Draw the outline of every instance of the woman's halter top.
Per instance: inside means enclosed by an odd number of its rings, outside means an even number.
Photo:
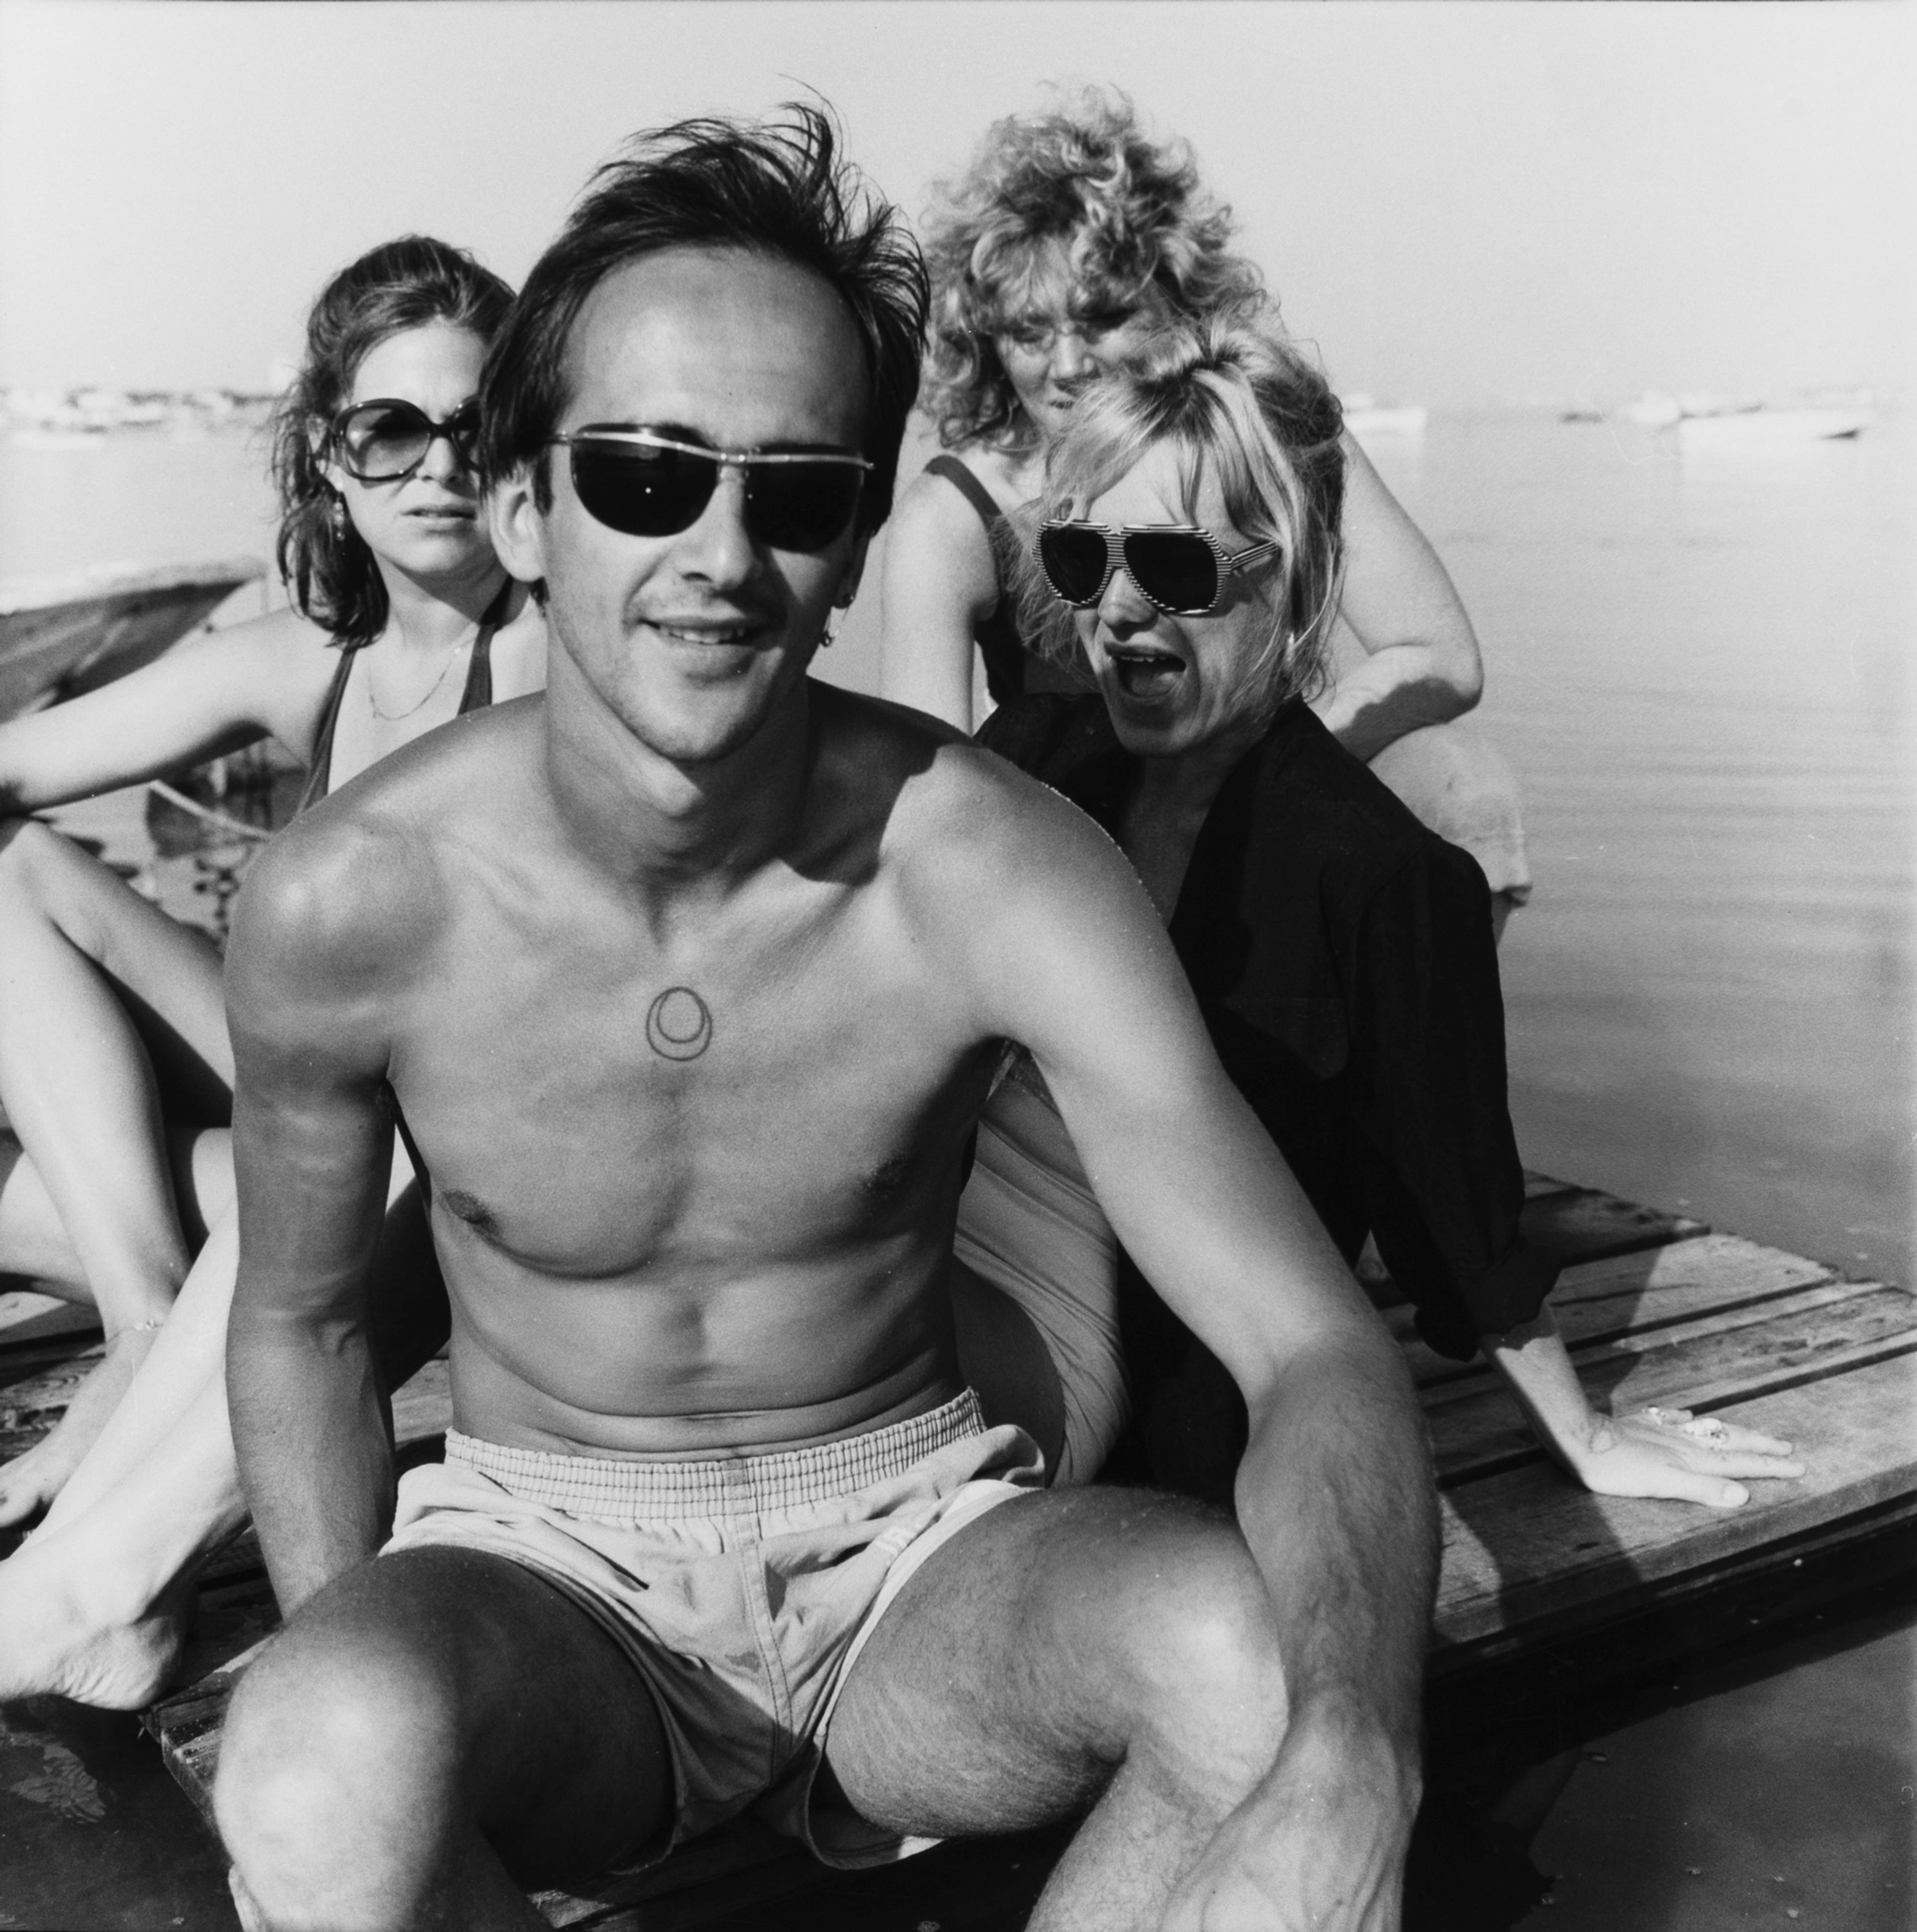
[[[353,658],[363,646],[340,646],[339,662],[327,693],[314,745],[307,783],[296,810],[302,813],[329,794],[334,738]],[[489,648],[510,597],[514,580],[509,578],[483,616],[473,641],[467,676],[455,716],[462,716],[490,706],[493,696]]]
[[[984,663],[988,690],[994,704],[1002,704],[1025,692],[1028,655],[1020,635],[1009,614],[1009,602],[1002,584],[999,600],[989,614],[974,624],[974,639]],[[996,539],[1005,517],[998,504],[974,472],[960,458],[947,452],[934,456],[927,465],[927,473],[938,476],[957,488],[984,523],[989,538]]]
[[[1081,693],[1092,688],[1089,680],[1030,651],[1011,615],[1012,601],[1001,579],[999,598],[989,614],[974,624],[974,639],[984,664],[988,692],[995,706],[1032,693]],[[957,488],[980,518],[992,542],[996,568],[999,555],[999,535],[1005,514],[976,474],[959,457],[942,452],[927,463],[927,472],[940,476]]]

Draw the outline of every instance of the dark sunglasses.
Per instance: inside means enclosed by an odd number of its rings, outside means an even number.
[[[696,524],[714,494],[722,470],[734,467],[744,472],[744,524],[754,539],[775,549],[798,552],[822,550],[842,536],[854,517],[870,461],[848,451],[774,452],[721,450],[682,441],[643,427],[595,424],[552,440],[569,448],[572,486],[583,507],[595,520],[623,534],[655,538],[679,534]]]
[[[331,443],[338,460],[348,473],[362,482],[394,482],[413,474],[425,460],[434,442],[443,437],[449,442],[462,466],[472,466],[480,429],[479,405],[476,397],[461,404],[445,420],[434,420],[414,404],[399,399],[375,399],[347,406],[334,417],[331,428]]]
[[[1068,605],[1087,608],[1100,602],[1113,573],[1122,568],[1138,592],[1160,610],[1178,615],[1202,615],[1215,608],[1227,576],[1280,554],[1282,545],[1274,539],[1256,544],[1235,554],[1228,553],[1209,531],[1197,526],[1145,526],[1117,528],[1083,521],[1054,519],[1042,525],[1036,547],[1040,566],[1054,595]]]

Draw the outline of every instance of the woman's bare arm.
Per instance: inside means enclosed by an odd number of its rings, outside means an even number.
[[[1468,616],[1440,559],[1349,435],[1343,440],[1348,464],[1343,525],[1348,555],[1339,619],[1366,652],[1312,707],[1349,750],[1366,762],[1408,731],[1458,717],[1477,704],[1483,682],[1479,646]]]
[[[1742,1478],[1792,1479],[1804,1474],[1788,1443],[1712,1418],[1694,1419],[1687,1410],[1647,1408],[1615,1418],[1596,1413],[1584,1390],[1549,1306],[1524,1327],[1482,1338],[1486,1355],[1525,1414],[1538,1441],[1575,1480],[1595,1493],[1692,1501],[1720,1508],[1736,1508],[1749,1499]]]
[[[0,724],[0,813],[27,812],[98,794],[197,764],[269,735],[278,737],[302,759],[336,658],[324,648],[326,633],[289,610],[184,641],[155,662],[98,689],[32,716]]]
[[[887,533],[881,580],[881,695],[930,713],[968,733],[972,729],[973,627],[996,606],[1000,592],[990,538],[977,514],[952,484],[939,477],[922,473],[902,494]]]

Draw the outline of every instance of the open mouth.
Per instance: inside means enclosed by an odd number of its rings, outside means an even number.
[[[1186,668],[1182,659],[1171,652],[1135,645],[1108,645],[1104,652],[1123,693],[1134,702],[1148,704],[1162,702],[1171,696]]]

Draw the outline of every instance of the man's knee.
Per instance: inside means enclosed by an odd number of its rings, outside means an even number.
[[[1236,1527],[1221,1516],[1194,1510],[1158,1549],[1140,1556],[1122,1592],[1113,1594],[1107,1646],[1114,1703],[1128,1758],[1143,1753],[1175,1781],[1203,1788],[1229,1809],[1257,1781],[1275,1756],[1287,1722],[1287,1692],[1275,1619],[1266,1587]]]
[[[1159,1626],[1163,1708],[1179,1727],[1201,1726],[1218,1750],[1231,1745],[1257,1759],[1259,1775],[1275,1756],[1287,1718],[1286,1689],[1275,1616],[1266,1587],[1234,1530],[1219,1534],[1208,1552],[1177,1577],[1158,1579],[1164,1606]]]
[[[457,1802],[460,1752],[457,1702],[449,1688],[396,1648],[373,1642],[348,1646],[296,1625],[243,1678],[229,1709],[214,1794],[216,1823],[245,1888],[275,1932],[302,1926],[404,1922],[423,1897]]]

